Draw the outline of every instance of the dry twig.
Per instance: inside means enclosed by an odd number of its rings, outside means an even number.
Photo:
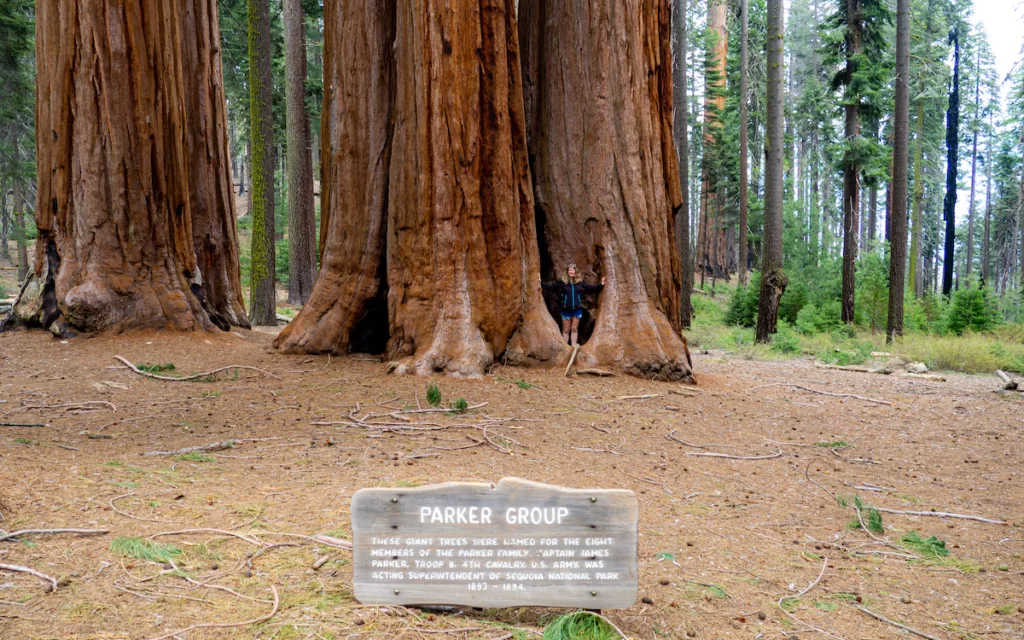
[[[273,607],[270,613],[264,616],[240,622],[232,623],[207,623],[195,624],[185,628],[160,636],[149,639],[152,640],[165,640],[172,637],[180,635],[193,630],[205,628],[228,628],[243,627],[262,623],[267,621],[274,617],[278,611],[280,603],[280,598],[276,586],[271,585],[271,589],[274,597]]]
[[[847,398],[853,398],[867,402],[889,406],[893,406],[892,402],[862,396],[854,394],[842,393],[834,393],[815,389],[791,383],[772,383],[770,384],[760,385],[750,388],[749,391],[772,387],[789,387],[817,394],[834,397]]]
[[[14,539],[23,536],[33,535],[56,534],[96,535],[100,535],[110,533],[105,529],[86,529],[63,528],[59,529],[29,529],[6,533],[0,532],[0,541]]]
[[[855,604],[854,607],[866,614],[880,621],[891,625],[910,633],[929,640],[941,640],[938,638],[892,620],[880,614],[860,605]]]
[[[281,378],[269,372],[255,367],[243,365],[230,365],[213,370],[182,377],[165,376],[144,371],[139,368],[122,356],[116,355],[114,357],[135,373],[152,379],[177,382],[190,381],[198,379],[207,378],[211,376],[224,371],[233,369],[240,370],[250,370],[258,372],[267,377],[280,380]]]
[[[686,452],[684,455],[698,457],[710,457],[731,459],[740,460],[765,460],[778,458],[782,456],[783,452],[780,450],[772,454],[765,456],[737,456],[726,454],[706,452]]]
[[[0,564],[0,570],[4,570],[14,572],[24,573],[32,575],[50,583],[50,591],[54,591],[58,588],[58,583],[56,579],[52,577],[27,567],[18,565],[4,564]]]

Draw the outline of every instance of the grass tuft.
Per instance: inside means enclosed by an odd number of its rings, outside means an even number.
[[[622,636],[601,618],[589,612],[583,611],[578,611],[557,618],[547,625],[544,631],[543,640],[621,640]]]
[[[137,537],[117,537],[111,543],[111,551],[120,556],[147,560],[162,564],[166,563],[183,553],[181,549],[172,545],[159,543]]]
[[[434,407],[440,407],[443,397],[440,389],[437,384],[432,382],[427,387],[426,397],[429,404]]]
[[[149,373],[158,373],[168,371],[174,371],[176,368],[173,363],[158,363],[154,364],[136,364],[135,366],[141,371]]]
[[[176,457],[181,461],[197,462],[202,463],[211,462],[215,462],[216,460],[215,456],[196,451],[193,451]]]

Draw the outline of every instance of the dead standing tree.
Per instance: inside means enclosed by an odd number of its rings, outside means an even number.
[[[592,335],[576,359],[582,366],[611,366],[634,374],[686,381],[691,375],[686,348],[680,336],[680,258],[675,246],[673,212],[681,203],[679,176],[672,134],[673,100],[670,7],[668,0],[649,2],[613,0],[576,0],[566,3],[525,0],[520,11],[530,155],[543,245],[557,269],[575,261],[590,278],[607,277]]]
[[[378,0],[364,3],[326,3],[325,8],[325,86],[324,161],[326,229],[322,272],[309,303],[275,343],[286,352],[346,352],[360,336],[387,334],[386,353],[399,362],[399,371],[480,376],[502,353],[510,362],[553,361],[567,351],[541,297],[531,181],[527,162],[515,6],[512,0],[479,0],[463,3],[453,13],[436,0],[397,3]]]
[[[15,306],[14,320],[44,326],[56,332],[153,328],[196,329],[247,323],[238,298],[239,270],[229,200],[214,187],[221,182],[230,192],[226,148],[216,138],[225,134],[214,6],[204,6],[197,0],[137,0],[126,2],[120,11],[106,11],[98,0],[59,0],[37,4],[37,161],[39,169],[36,262]],[[196,243],[213,243],[216,260],[197,259]],[[205,198],[193,205],[190,193],[203,193]]]

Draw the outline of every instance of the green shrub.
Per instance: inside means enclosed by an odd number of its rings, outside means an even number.
[[[808,303],[808,291],[806,286],[799,282],[791,282],[780,300],[778,316],[780,321],[783,320],[791,325],[796,324],[799,313]]]
[[[780,323],[779,329],[775,336],[772,337],[771,344],[771,349],[777,352],[785,354],[797,354],[801,352],[801,345],[799,337],[786,325]]]
[[[754,273],[751,277],[749,284],[744,286],[738,286],[734,292],[725,319],[726,323],[734,326],[753,327],[756,323],[760,283],[760,274]]]
[[[543,640],[621,640],[621,635],[600,617],[592,613],[584,611],[578,611],[557,618],[547,625],[544,631]]]
[[[1000,322],[998,305],[987,287],[970,287],[959,289],[954,293],[947,320],[947,330],[957,335],[962,335],[965,331],[986,332]]]
[[[429,404],[434,407],[440,407],[442,400],[442,395],[441,391],[436,383],[430,383],[427,388],[426,396]]]

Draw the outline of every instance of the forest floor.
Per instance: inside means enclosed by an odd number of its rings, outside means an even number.
[[[695,356],[697,388],[628,378],[563,377],[562,372],[498,367],[483,380],[437,379],[447,403],[459,398],[485,406],[460,417],[437,416],[441,424],[462,424],[488,416],[504,419],[490,431],[512,454],[485,445],[453,452],[475,431],[455,428],[423,437],[317,423],[345,419],[354,408],[383,412],[424,402],[427,379],[390,376],[376,358],[283,356],[272,351],[268,333],[239,331],[230,335],[132,334],[58,341],[40,331],[0,334],[0,422],[46,425],[35,427],[0,426],[0,530],[67,528],[106,529],[103,535],[38,535],[0,542],[0,563],[30,568],[59,580],[57,590],[32,575],[0,570],[0,638],[435,638],[534,638],[559,611],[540,609],[426,611],[396,607],[364,607],[352,598],[350,551],[289,534],[350,536],[349,499],[362,487],[412,486],[445,481],[495,481],[508,475],[573,487],[629,488],[637,493],[640,507],[639,600],[629,610],[604,612],[632,638],[879,638],[901,637],[903,630],[869,616],[871,611],[934,638],[1020,637],[1024,630],[1024,394],[998,394],[996,377],[949,374],[946,382],[818,369],[809,359],[754,363],[718,352]],[[135,363],[174,364],[177,376],[238,363],[261,368],[274,378],[249,369],[195,382],[168,382],[144,378],[118,365],[117,354]],[[963,519],[881,513],[882,534],[850,527],[857,513],[828,494],[884,509],[950,512],[1008,521],[1003,525]],[[231,450],[162,457],[144,454],[249,438]],[[178,630],[198,625],[258,621],[248,626]],[[762,458],[754,461],[696,455],[709,453]],[[937,545],[905,542],[936,536],[950,554]],[[174,566],[144,559],[173,553]],[[250,533],[268,547],[223,532]],[[823,395],[791,386],[856,396]]]

